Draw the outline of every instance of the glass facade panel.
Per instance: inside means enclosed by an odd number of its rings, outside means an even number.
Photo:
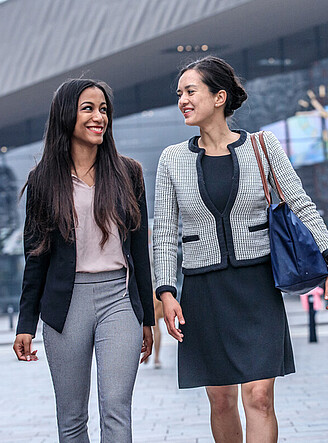
[[[260,77],[277,74],[283,72],[281,56],[279,41],[276,40],[262,45],[251,48],[247,51],[248,64],[248,68],[247,77],[248,80]]]
[[[318,31],[317,31],[319,39],[318,42],[319,47],[318,51],[319,55],[319,59],[328,57],[328,26],[327,24],[323,24],[317,27]]]
[[[316,32],[318,28],[312,28],[307,30],[303,30],[296,34],[284,38],[283,43],[283,51],[285,59],[287,62],[286,68],[294,70],[308,68],[310,63],[319,58],[319,53],[318,43],[316,40],[317,36]]]

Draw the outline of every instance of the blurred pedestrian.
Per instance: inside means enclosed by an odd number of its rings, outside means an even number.
[[[323,296],[324,292],[324,291],[321,287],[317,287],[305,294],[301,294],[300,297],[303,308],[305,311],[309,311],[309,307],[308,296],[311,295],[313,296],[313,308],[316,312],[322,309],[322,301],[321,297]]]
[[[152,353],[152,327],[154,323],[153,297],[148,250],[147,212],[141,165],[134,160],[120,155],[116,149],[112,131],[113,108],[110,88],[105,83],[86,79],[73,79],[62,84],[54,95],[47,126],[42,159],[28,177],[26,215],[24,242],[26,262],[14,350],[19,360],[28,361],[37,360],[36,351],[30,350],[40,314],[43,321],[44,345],[51,373],[56,398],[59,439],[61,443],[75,442],[80,443],[89,442],[87,427],[92,354],[95,347],[101,432],[101,442],[131,442],[131,399],[141,351],[141,363]]]
[[[162,304],[156,297],[154,293],[154,301],[155,321],[155,325],[153,326],[154,338],[154,368],[157,369],[161,369],[162,365],[159,356],[160,356],[161,338],[161,331],[159,322],[162,317],[163,319],[163,309]]]
[[[200,127],[200,135],[165,149],[160,158],[157,173],[154,224],[154,260],[157,294],[163,303],[164,317],[169,333],[179,341],[178,354],[179,388],[188,388],[205,386],[211,407],[211,425],[215,442],[242,442],[242,431],[237,404],[239,383],[246,416],[246,439],[250,442],[276,442],[278,433],[274,404],[274,387],[275,377],[293,373],[295,369],[290,335],[281,292],[275,288],[271,269],[266,200],[259,170],[249,135],[245,130],[231,130],[226,121],[247,98],[247,94],[230,65],[217,57],[209,56],[189,64],[180,71],[177,91],[179,108],[187,125]],[[270,160],[288,204],[310,230],[324,256],[328,256],[328,232],[314,205],[302,188],[301,183],[276,137],[269,131],[264,136]],[[183,269],[184,280],[180,305],[175,298],[176,288],[178,221],[179,213],[182,220]],[[268,163],[262,159],[270,185],[274,185]],[[180,324],[177,328],[175,322],[176,316]]]
[[[321,297],[324,293],[324,290],[320,287],[316,287],[310,291],[305,294],[300,294],[301,302],[303,307],[309,314],[309,343],[318,342],[317,336],[316,329],[316,312],[322,309]]]
[[[163,313],[162,304],[156,297],[155,290],[153,293],[154,310],[155,316],[155,324],[152,329],[154,334],[154,369],[161,369],[162,365],[159,357],[160,353],[161,341],[161,331],[160,327],[159,322],[163,317]],[[152,226],[149,229],[149,237],[150,245],[149,243],[150,261],[153,287],[156,283],[154,276],[153,258],[152,249]]]

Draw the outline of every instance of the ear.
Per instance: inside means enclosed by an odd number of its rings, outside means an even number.
[[[227,99],[227,92],[224,90],[219,90],[215,95],[215,107],[220,107],[225,104],[225,103]]]

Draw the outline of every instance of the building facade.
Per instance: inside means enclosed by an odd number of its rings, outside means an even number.
[[[328,223],[328,156],[327,152],[328,106],[328,9],[326,0],[176,0],[140,0],[133,2],[126,0],[95,0],[91,9],[89,0],[9,0],[0,4],[0,25],[2,32],[0,47],[0,145],[3,164],[10,168],[18,189],[22,187],[30,170],[42,151],[42,137],[53,92],[65,79],[80,76],[98,78],[107,81],[114,90],[114,135],[119,151],[140,161],[144,169],[150,218],[153,214],[154,186],[157,163],[160,153],[166,146],[186,139],[197,133],[197,128],[186,127],[176,105],[176,77],[179,67],[191,60],[210,54],[224,58],[233,66],[245,85],[249,98],[228,123],[234,128],[243,128],[251,132],[262,129],[271,130],[276,134],[302,179],[306,189],[316,203],[324,218]],[[18,246],[7,246],[5,254],[17,254]],[[24,215],[24,201],[19,208],[20,230]],[[8,187],[6,201],[12,197],[12,189]]]

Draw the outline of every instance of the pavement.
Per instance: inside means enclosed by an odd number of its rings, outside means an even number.
[[[291,330],[297,369],[297,374],[277,379],[276,386],[276,411],[279,423],[279,442],[298,443],[328,443],[328,311],[318,311],[316,316],[318,343],[308,343],[308,316],[303,310],[298,298],[287,298],[285,300]],[[154,369],[153,361],[141,366],[137,378],[133,401],[133,427],[134,443],[213,443],[209,423],[209,407],[204,388],[181,390],[177,389],[176,360],[176,342],[165,332],[165,327],[162,322],[160,326],[163,333],[161,352],[162,369]],[[0,319],[0,376],[1,384],[0,407],[0,443],[30,442],[35,443],[57,443],[57,436],[53,390],[39,330],[34,345],[38,350],[39,362],[18,362],[12,351],[14,332],[9,330],[9,320],[3,315]],[[99,442],[99,418],[97,409],[96,372],[94,364],[92,375],[92,384],[90,402],[89,434],[91,443]],[[245,429],[245,420],[240,402],[242,424]]]

